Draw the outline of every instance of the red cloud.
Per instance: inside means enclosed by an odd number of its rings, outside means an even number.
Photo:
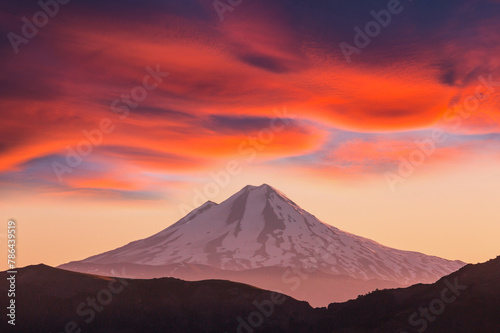
[[[313,153],[324,144],[327,134],[324,128],[339,128],[359,132],[394,132],[434,127],[441,124],[448,111],[474,91],[476,78],[499,66],[498,59],[490,55],[498,53],[498,34],[487,29],[498,24],[487,20],[477,27],[481,40],[477,49],[467,45],[478,45],[477,41],[462,42],[452,38],[446,44],[432,43],[433,53],[424,47],[413,47],[413,58],[388,57],[387,61],[360,62],[357,66],[350,66],[331,53],[333,48],[304,41],[304,37],[285,19],[270,19],[276,17],[251,6],[251,15],[230,16],[222,25],[210,25],[203,21],[188,20],[170,15],[154,17],[151,23],[136,23],[130,30],[130,22],[114,21],[99,16],[89,25],[86,18],[76,14],[63,25],[54,24],[16,57],[6,58],[0,67],[9,76],[7,93],[0,96],[4,129],[0,134],[0,172],[21,170],[23,163],[48,155],[64,155],[66,146],[75,147],[86,138],[81,130],[97,129],[102,118],[109,118],[117,129],[105,135],[102,146],[96,147],[92,158],[111,166],[117,160],[142,169],[179,173],[198,169],[227,158],[248,157],[241,149],[255,149],[261,161]],[[273,108],[285,106],[297,118],[282,131],[273,133],[273,138],[262,149],[249,141],[265,128],[245,129],[236,127],[230,133],[208,127],[203,121],[214,115],[273,118]],[[394,141],[353,141],[339,147],[330,157],[351,162],[353,166],[382,162],[393,163],[412,148],[413,142],[403,139]],[[110,103],[131,94],[133,88],[142,84],[147,66],[154,67],[158,65],[170,74],[135,107],[130,107],[125,118],[111,110]],[[446,130],[464,133],[485,133],[498,132],[500,122],[498,98],[493,97],[480,103],[479,113],[464,119],[459,129],[445,126]],[[454,148],[441,148],[436,156],[454,156],[461,152]],[[125,188],[130,185],[117,180],[112,187]],[[451,62],[445,66],[439,63],[444,54]],[[107,185],[97,180],[93,184],[97,187]],[[161,19],[168,23],[161,26],[157,24]],[[73,181],[74,186],[83,185]]]

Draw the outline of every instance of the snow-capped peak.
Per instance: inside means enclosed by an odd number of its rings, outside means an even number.
[[[131,243],[115,250],[86,259],[82,262],[101,264],[128,263],[154,265],[164,265],[184,263],[201,264],[228,270],[239,270],[263,267],[297,267],[304,268],[314,266],[326,273],[347,275],[355,278],[368,279],[376,278],[404,283],[423,282],[431,282],[460,268],[464,263],[457,261],[451,261],[418,253],[398,250],[381,245],[371,240],[350,234],[320,221],[315,217],[302,209],[285,195],[267,184],[257,186],[246,186],[226,200],[218,204],[208,201],[168,228],[148,238]]]

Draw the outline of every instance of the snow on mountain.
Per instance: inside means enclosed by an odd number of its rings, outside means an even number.
[[[320,221],[314,216],[302,209],[282,193],[268,185],[247,186],[220,204],[207,202],[164,230],[150,237],[130,243],[117,249],[85,259],[80,263],[107,264],[127,263],[158,266],[184,263],[208,265],[219,269],[237,271],[262,267],[317,268],[324,273],[349,276],[358,279],[376,279],[392,281],[404,284],[433,282],[465,265],[462,261],[452,261],[419,253],[394,249],[382,245],[368,239],[345,232]]]

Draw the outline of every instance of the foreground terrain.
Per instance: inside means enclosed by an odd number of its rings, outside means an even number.
[[[121,279],[72,272],[41,265],[26,267],[18,270],[16,291],[17,315],[16,332],[133,332],[418,332],[500,332],[500,257],[482,264],[468,265],[432,284],[425,285],[421,284],[406,288],[378,291],[344,303],[332,303],[326,308],[313,308],[307,303],[279,294],[243,284],[219,280],[191,282],[170,278],[145,280]],[[0,329],[4,332],[13,327],[2,321]],[[4,282],[8,274],[2,271],[0,277]],[[1,293],[7,293],[6,285],[2,284]]]

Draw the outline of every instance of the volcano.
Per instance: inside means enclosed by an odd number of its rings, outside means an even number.
[[[432,283],[464,266],[465,262],[448,260],[415,252],[394,249],[365,238],[354,235],[322,222],[313,215],[302,209],[285,195],[267,184],[259,186],[248,185],[220,204],[208,201],[172,225],[150,237],[130,243],[114,250],[59,266],[64,269],[87,273],[119,276],[131,278],[174,277],[190,280],[215,278],[247,283],[261,288],[283,291],[298,299],[306,300],[315,305],[325,305],[335,301],[344,301],[375,289],[405,286],[417,283]]]

